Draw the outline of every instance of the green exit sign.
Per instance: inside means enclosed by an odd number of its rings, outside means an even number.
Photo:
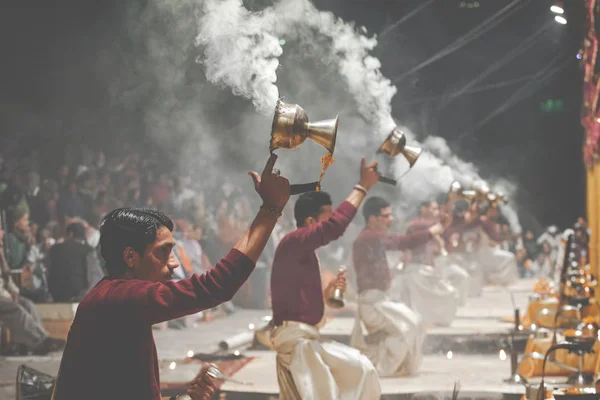
[[[564,105],[564,101],[561,99],[549,99],[540,103],[540,111],[545,112],[559,112],[563,111]]]

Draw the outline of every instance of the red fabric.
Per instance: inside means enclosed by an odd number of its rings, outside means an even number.
[[[279,325],[284,321],[297,321],[316,326],[321,321],[324,311],[324,304],[319,265],[315,250],[341,237],[358,210],[350,203],[346,201],[339,205],[328,220],[300,228],[282,238],[275,252],[271,277],[271,294],[274,324]]]
[[[415,263],[423,264],[432,266],[435,258],[437,248],[437,244],[433,239],[428,241],[414,246],[410,249],[411,255],[411,261]],[[431,219],[426,219],[418,217],[411,221],[407,227],[406,232],[408,235],[427,230],[438,222],[438,221]]]
[[[390,289],[391,283],[391,274],[388,265],[386,255],[386,251],[390,251],[405,250],[413,248],[427,242],[432,238],[431,233],[427,230],[408,235],[393,235],[383,232],[367,229],[363,229],[353,244],[353,263],[356,273],[358,289],[359,293],[371,289],[375,289],[386,291]]]
[[[175,282],[160,283],[138,280],[119,280],[106,278],[99,282],[80,303],[69,333],[57,380],[55,400],[74,400],[83,398],[92,400],[121,399],[160,399],[159,371],[155,346],[151,328],[153,324],[178,318],[211,308],[231,299],[253,270],[255,264],[239,251],[233,249],[212,269],[206,273]]]

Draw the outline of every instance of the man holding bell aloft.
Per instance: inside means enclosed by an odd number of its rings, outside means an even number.
[[[376,370],[370,361],[357,350],[338,343],[320,341],[319,327],[323,319],[325,299],[332,297],[336,289],[345,290],[346,286],[345,270],[340,271],[335,279],[323,290],[318,259],[315,251],[342,236],[371,187],[378,182],[379,176],[376,162],[367,165],[363,157],[360,166],[360,180],[346,199],[333,211],[330,196],[323,192],[311,192],[301,195],[295,204],[294,213],[298,229],[287,235],[280,241],[274,257],[271,280],[271,287],[274,329],[271,336],[272,343],[277,353],[277,372],[281,400],[309,399],[330,400],[340,399],[373,400],[380,398],[381,391]]]

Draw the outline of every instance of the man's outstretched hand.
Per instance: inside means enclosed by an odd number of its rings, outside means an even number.
[[[261,175],[253,171],[249,173],[253,180],[256,191],[262,199],[265,206],[279,211],[283,209],[290,197],[290,186],[287,179],[279,175],[279,172],[274,170],[274,166],[277,159],[277,155],[271,154]]]
[[[208,364],[203,366],[198,374],[190,383],[186,394],[193,400],[210,400],[213,395],[214,395],[216,387],[215,385],[215,381],[208,373],[210,366]]]

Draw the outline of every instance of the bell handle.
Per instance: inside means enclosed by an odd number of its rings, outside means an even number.
[[[304,193],[309,192],[317,191],[318,186],[319,188],[319,183],[320,182],[317,181],[308,183],[300,184],[294,184],[290,185],[290,195],[296,195]]]
[[[380,182],[395,186],[397,185],[397,180],[383,176],[379,176],[379,182]]]

